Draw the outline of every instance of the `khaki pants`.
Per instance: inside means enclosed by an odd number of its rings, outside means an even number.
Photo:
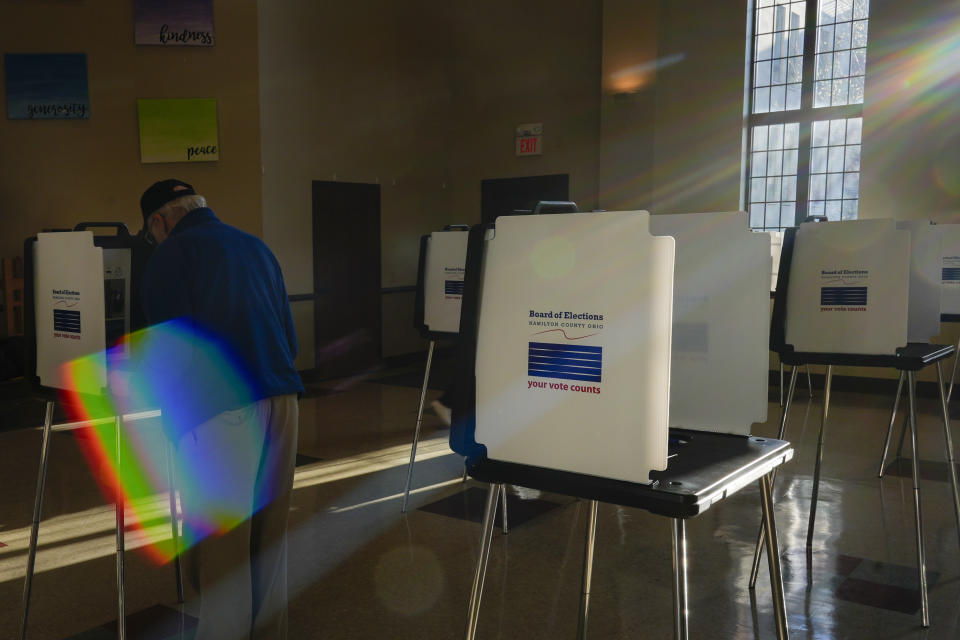
[[[223,412],[184,435],[177,445],[177,487],[181,492],[187,565],[196,578],[199,603],[199,624],[195,640],[284,639],[287,634],[287,521],[295,464],[298,424],[298,402],[296,394],[267,398],[235,410]]]

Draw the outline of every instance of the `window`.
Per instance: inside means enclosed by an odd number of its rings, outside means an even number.
[[[856,219],[858,210],[861,142],[869,0],[752,0],[750,12],[750,62],[748,82],[748,146],[745,194],[752,229],[776,231],[793,226],[809,215],[826,216],[829,220]]]

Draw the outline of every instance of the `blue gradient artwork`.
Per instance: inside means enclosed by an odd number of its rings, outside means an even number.
[[[214,46],[213,0],[135,0],[135,44],[142,45],[183,46]]]
[[[89,119],[90,110],[86,55],[79,53],[51,53],[47,54],[4,54],[6,82],[8,119]]]

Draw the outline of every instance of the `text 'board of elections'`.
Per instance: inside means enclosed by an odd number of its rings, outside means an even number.
[[[70,388],[81,393],[98,394],[106,386],[104,272],[103,250],[95,246],[91,231],[80,232],[40,233],[34,246],[34,300],[37,348],[36,373],[43,386],[60,389]],[[64,380],[64,365],[70,361],[97,353],[102,365],[92,367],[90,374],[78,380]]]
[[[464,280],[468,235],[467,231],[441,231],[431,233],[427,241],[424,274],[424,324],[429,331],[440,333],[457,333],[459,329]]]
[[[907,344],[909,298],[911,233],[905,230],[898,230],[894,220],[863,220],[825,223],[804,223],[798,227],[792,259],[787,305],[786,342],[799,352],[842,353],[889,355]]]
[[[488,458],[634,482],[649,482],[648,471],[666,468],[670,387],[670,354],[673,300],[674,238],[652,235],[647,212],[596,213],[501,217],[486,244],[481,284],[476,367],[476,441],[486,446]]]

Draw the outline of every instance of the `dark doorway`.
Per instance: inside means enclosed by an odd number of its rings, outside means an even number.
[[[569,201],[569,174],[549,175],[511,178],[489,179],[481,180],[481,218],[483,223],[494,222],[497,216],[513,214],[515,210],[532,210],[535,204],[542,200]]]
[[[378,366],[381,356],[381,260],[380,185],[372,184],[312,181],[314,267],[315,363],[318,375],[323,378],[343,377],[358,374]]]

